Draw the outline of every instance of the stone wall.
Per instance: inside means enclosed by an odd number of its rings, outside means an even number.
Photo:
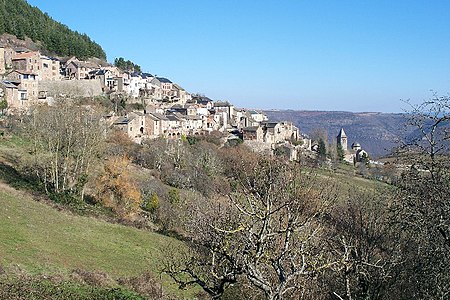
[[[252,149],[253,151],[264,154],[271,154],[272,152],[272,148],[270,143],[267,143],[254,140],[244,140],[244,145],[245,145]]]
[[[44,80],[39,82],[39,91],[48,91],[47,95],[51,97],[57,98],[62,97],[70,98],[83,97],[92,97],[101,95],[102,93],[101,83],[100,80],[72,80],[52,81]]]

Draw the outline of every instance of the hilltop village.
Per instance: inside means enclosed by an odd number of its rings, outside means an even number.
[[[97,59],[82,61],[75,57],[57,58],[44,55],[38,51],[32,51],[24,47],[9,47],[0,44],[0,96],[6,100],[8,114],[19,114],[27,112],[33,106],[39,104],[51,105],[58,99],[84,97],[95,97],[105,95],[117,101],[124,100],[129,104],[135,104],[137,108],[124,114],[120,114],[114,111],[103,117],[108,126],[124,131],[135,143],[140,143],[145,139],[154,139],[160,137],[175,139],[185,136],[205,135],[215,131],[223,133],[227,141],[242,141],[255,151],[268,154],[283,153],[291,161],[299,160],[301,153],[315,154],[319,147],[290,122],[272,122],[260,111],[237,108],[227,101],[215,101],[203,95],[192,94],[167,78],[141,72],[126,72],[113,65]],[[368,157],[366,152],[356,142],[348,151],[346,134],[342,128],[338,138],[338,143],[344,151],[343,160],[352,163],[363,161],[363,153]]]

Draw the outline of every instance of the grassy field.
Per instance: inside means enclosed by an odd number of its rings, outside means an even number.
[[[154,273],[155,279],[159,277],[164,250],[177,244],[176,240],[150,232],[106,222],[92,218],[73,215],[63,211],[59,211],[43,203],[34,201],[27,193],[18,191],[3,183],[0,184],[0,265],[5,267],[17,265],[31,274],[50,274],[60,272],[69,272],[74,269],[79,268],[90,271],[100,271],[105,272],[113,278],[136,276],[148,270]],[[178,296],[191,298],[194,292],[192,290],[182,294],[171,281],[163,276],[162,281],[165,290]]]

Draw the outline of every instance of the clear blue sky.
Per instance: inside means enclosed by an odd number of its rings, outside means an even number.
[[[110,0],[106,1],[88,0],[67,1],[27,0],[30,4],[38,7],[55,19],[80,32],[86,33],[103,47],[110,61],[120,56],[138,63],[145,71],[170,78],[191,92],[202,93],[214,99],[228,100],[240,107],[289,109],[399,112],[405,106],[399,99],[410,99],[416,103],[431,96],[430,89],[444,95],[450,91],[450,1],[393,1],[333,1],[274,0],[270,1],[232,0],[182,0],[172,1]]]

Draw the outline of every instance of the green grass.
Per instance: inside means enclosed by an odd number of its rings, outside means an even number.
[[[355,175],[356,170],[353,166],[347,165],[340,165],[336,170],[332,170],[317,168],[305,168],[305,172],[313,174],[317,179],[317,186],[327,189],[331,192],[336,191],[338,196],[337,201],[344,200],[351,194],[356,192],[365,193],[376,193],[374,192],[382,193],[388,190],[393,190],[392,186],[383,182],[371,179],[367,179],[360,176]]]
[[[54,282],[44,279],[22,279],[8,279],[5,281],[0,281],[0,299],[30,299],[41,300],[39,299],[54,300],[64,299],[67,300],[80,300],[84,299],[95,300],[105,300],[109,299],[114,300],[140,300],[144,298],[133,292],[119,288],[109,288],[93,287],[86,285],[78,284],[70,282]]]
[[[159,278],[158,270],[162,267],[162,260],[166,249],[179,242],[168,237],[145,231],[121,225],[108,223],[97,219],[75,215],[54,209],[43,203],[37,202],[24,192],[15,190],[0,182],[0,265],[5,266],[18,265],[31,274],[50,274],[58,272],[69,272],[74,269],[79,268],[91,271],[100,271],[108,273],[112,278],[136,276],[148,270],[153,272],[155,278]],[[182,294],[171,281],[163,276],[163,287],[170,293],[175,293],[182,297],[189,297],[193,295],[192,290]]]

